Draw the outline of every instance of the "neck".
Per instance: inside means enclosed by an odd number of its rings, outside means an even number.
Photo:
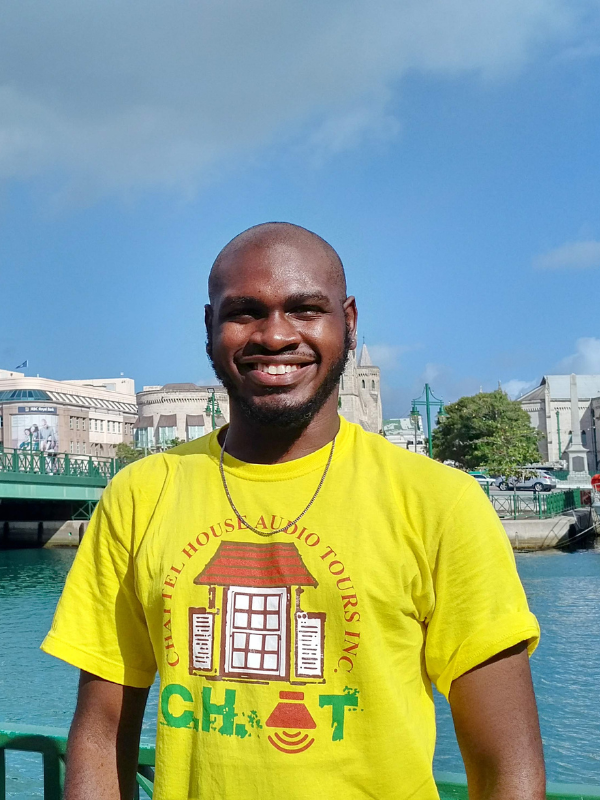
[[[334,393],[304,429],[283,429],[273,426],[254,424],[243,415],[232,399],[230,406],[230,421],[226,436],[226,452],[236,458],[249,463],[268,464],[282,463],[300,458],[318,450],[331,442],[338,432],[340,424],[337,408],[337,392]],[[221,434],[218,441],[222,447],[225,435]]]

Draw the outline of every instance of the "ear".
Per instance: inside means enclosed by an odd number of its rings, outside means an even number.
[[[212,329],[213,311],[211,304],[207,304],[204,306],[205,314],[205,323],[207,334],[209,337]]]
[[[354,296],[350,296],[344,301],[343,306],[347,329],[350,337],[350,349],[355,350],[357,346],[357,319],[358,313],[355,298]]]

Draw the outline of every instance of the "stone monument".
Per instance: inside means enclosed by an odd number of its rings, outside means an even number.
[[[569,474],[566,482],[578,487],[590,485],[590,477],[588,471],[587,449],[582,445],[581,438],[579,411],[579,405],[577,385],[577,376],[571,373],[570,378],[571,431],[571,440],[565,451],[568,459]]]

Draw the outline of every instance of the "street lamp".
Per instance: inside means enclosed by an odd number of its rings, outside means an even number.
[[[424,390],[420,397],[412,401],[411,418],[418,428],[419,412],[418,408],[424,406],[426,410],[427,425],[428,451],[429,457],[432,457],[432,437],[431,414],[431,407],[438,407],[438,419],[447,417],[443,401],[437,398],[432,392],[428,383],[426,383]],[[415,452],[416,450],[416,439],[415,441]]]
[[[415,454],[417,451],[417,445],[418,435],[420,424],[420,414],[413,400],[413,405],[411,411],[410,418],[414,425],[414,448]]]
[[[214,431],[216,426],[215,419],[215,415],[221,415],[222,413],[215,395],[215,389],[209,389],[210,394],[205,411],[205,413],[211,417],[212,425],[212,430]]]

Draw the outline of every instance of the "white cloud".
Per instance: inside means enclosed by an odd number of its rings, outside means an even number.
[[[536,385],[536,381],[525,381],[517,379],[512,379],[502,384],[503,391],[512,399],[516,399],[523,395],[527,391],[534,388]]]
[[[399,131],[392,107],[398,83],[406,74],[416,72],[446,76],[472,73],[486,80],[510,75],[551,45],[556,53],[585,41],[582,19],[599,15],[594,0],[574,4],[566,0],[506,0],[486,3],[476,0],[305,0],[301,3],[272,0],[205,0],[201,3],[172,3],[161,0],[92,3],[64,0],[43,4],[25,0],[4,5],[0,30],[0,177],[24,179],[40,175],[61,175],[74,192],[126,192],[154,186],[193,190],[199,181],[213,176],[215,169],[235,166],[236,160],[278,142],[302,144],[321,158],[355,146],[366,137],[386,141]]]
[[[402,345],[392,345],[381,343],[379,344],[368,345],[368,348],[372,363],[384,370],[391,370],[399,367],[399,360],[402,355],[418,348],[418,346]]]
[[[583,337],[576,340],[576,352],[561,360],[557,366],[558,373],[600,374],[600,339],[593,337]]]
[[[533,262],[535,268],[549,270],[574,269],[588,269],[600,266],[600,241],[590,240],[586,241],[578,241],[566,243],[561,246],[536,257]]]

